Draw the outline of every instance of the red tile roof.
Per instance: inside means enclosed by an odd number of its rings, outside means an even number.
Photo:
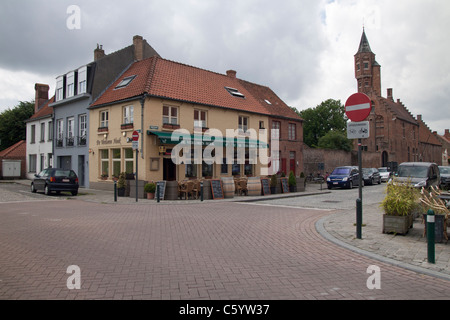
[[[133,63],[91,106],[93,108],[123,100],[137,97],[146,93],[151,96],[212,106],[268,115],[276,115],[300,120],[299,116],[294,112],[268,88],[247,82],[232,76],[220,74],[157,57],[154,57]],[[117,85],[125,78],[136,75],[134,80],[126,87],[116,89]],[[225,89],[227,87],[236,89],[246,97],[244,98],[233,96]],[[275,101],[271,106],[267,104],[264,99]]]
[[[25,158],[26,156],[26,140],[22,140],[4,150],[0,152],[0,158],[7,159],[12,159]]]
[[[35,119],[39,119],[53,114],[53,108],[48,106],[55,101],[55,96],[54,96],[49,100],[31,117],[27,120],[30,121]]]

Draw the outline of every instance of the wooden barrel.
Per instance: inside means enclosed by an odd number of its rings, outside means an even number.
[[[165,200],[177,200],[178,198],[178,182],[176,181],[167,181],[166,184],[165,196]]]
[[[203,198],[204,200],[208,200],[212,199],[211,185],[211,181],[207,179],[206,179],[204,180],[203,181]]]
[[[249,177],[247,183],[248,195],[251,196],[260,196],[261,194],[261,181],[259,177]]]
[[[234,197],[235,189],[234,179],[231,177],[222,177],[221,179],[222,181],[222,185],[225,199],[226,198],[232,198]]]

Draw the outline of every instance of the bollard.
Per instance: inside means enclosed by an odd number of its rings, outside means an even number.
[[[356,212],[357,210],[356,217],[356,229],[357,239],[362,239],[362,201],[359,197],[356,201]]]
[[[201,188],[201,200],[203,203],[204,198],[203,191],[203,181],[200,182]]]
[[[117,181],[114,180],[114,202],[117,202]]]
[[[159,189],[160,191],[160,186],[158,182],[156,187],[157,199],[157,203],[161,202],[160,201],[160,194]]]
[[[428,258],[428,262],[434,264],[435,262],[435,214],[433,210],[429,209],[427,213],[427,240]]]

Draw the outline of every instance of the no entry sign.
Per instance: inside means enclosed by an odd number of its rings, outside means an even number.
[[[369,97],[365,94],[361,93],[355,93],[348,98],[345,104],[345,112],[347,116],[351,121],[358,122],[363,121],[369,116],[371,109],[371,101]]]
[[[139,133],[136,131],[135,130],[132,134],[132,140],[134,141],[138,141],[139,139]]]

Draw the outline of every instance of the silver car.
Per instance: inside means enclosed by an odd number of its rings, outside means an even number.
[[[404,182],[410,181],[413,186],[417,188],[421,188],[423,187],[428,188],[432,186],[439,186],[440,182],[440,172],[438,167],[435,163],[423,162],[405,162],[400,164],[396,176],[395,181]]]
[[[388,182],[391,174],[389,173],[391,172],[389,172],[387,167],[380,167],[382,168],[378,168],[379,173],[380,173],[382,183],[383,182]]]

